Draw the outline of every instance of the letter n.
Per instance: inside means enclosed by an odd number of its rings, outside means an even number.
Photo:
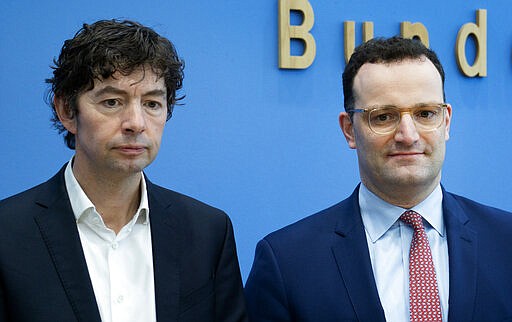
[[[409,39],[418,38],[428,49],[429,45],[429,37],[428,32],[426,28],[423,24],[418,22],[414,23],[412,23],[408,21],[403,21],[400,26],[401,30],[401,36],[404,38],[411,38]]]

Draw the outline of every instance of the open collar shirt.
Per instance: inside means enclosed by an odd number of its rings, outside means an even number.
[[[132,219],[117,234],[106,226],[101,216],[83,190],[73,174],[71,160],[68,164],[65,171],[65,183],[75,217],[82,246],[100,315],[103,322],[136,322],[144,321],[151,322],[156,321],[156,317],[152,249],[147,192],[145,179],[142,174],[140,204]]]
[[[395,206],[386,202],[374,194],[361,183],[359,191],[359,203],[367,240],[373,272],[381,303],[383,307],[387,321],[409,322],[409,254],[413,233],[413,228],[398,219],[407,209]],[[447,321],[448,316],[449,276],[448,248],[442,208],[442,191],[439,184],[430,195],[419,204],[410,209],[422,215],[424,225],[429,241],[433,258],[440,297],[443,321]]]

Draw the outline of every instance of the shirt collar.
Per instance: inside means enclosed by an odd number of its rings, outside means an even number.
[[[65,183],[74,215],[77,222],[84,215],[88,213],[92,210],[96,212],[96,209],[94,205],[87,196],[74,176],[72,169],[73,157],[68,163],[65,170]],[[132,221],[134,223],[137,221],[147,225],[149,218],[149,211],[146,182],[143,174],[141,177],[141,190],[140,203]],[[138,219],[140,215],[142,218]]]
[[[419,213],[441,236],[445,236],[445,229],[443,220],[442,203],[442,191],[439,184],[428,197],[420,203],[410,209],[405,209],[391,204],[381,199],[361,184],[359,191],[359,203],[364,226],[372,241],[375,242],[385,234],[397,221],[404,211],[409,210],[413,210]]]

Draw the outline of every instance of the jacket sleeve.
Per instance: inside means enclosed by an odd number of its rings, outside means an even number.
[[[5,304],[5,297],[4,293],[3,286],[4,285],[0,284],[0,322],[4,322],[7,321],[7,314]]]
[[[226,227],[222,250],[217,267],[215,278],[215,321],[222,322],[247,322],[248,320],[242,282],[238,260],[232,224],[228,216],[226,214]]]
[[[245,293],[247,301],[247,306],[250,319],[251,322],[279,322],[292,321],[289,309],[288,301],[281,272],[271,246],[264,238],[258,244],[256,248],[255,257],[253,265],[245,287]]]

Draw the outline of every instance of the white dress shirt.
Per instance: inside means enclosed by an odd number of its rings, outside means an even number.
[[[374,194],[361,183],[359,191],[359,202],[361,214],[365,229],[373,272],[380,299],[387,321],[400,322],[409,322],[409,254],[413,231],[412,227],[398,220],[406,209],[389,204]],[[448,249],[442,209],[442,191],[439,184],[434,191],[423,201],[411,209],[423,216],[423,221],[431,249],[438,284],[443,321],[448,320],[449,274]]]
[[[103,322],[149,322],[156,321],[156,317],[152,250],[147,193],[145,180],[143,175],[141,181],[141,199],[139,207],[130,222],[125,225],[117,235],[105,225],[100,215],[75,178],[70,161],[65,171],[65,181],[71,204],[75,216],[81,242],[100,315]]]

